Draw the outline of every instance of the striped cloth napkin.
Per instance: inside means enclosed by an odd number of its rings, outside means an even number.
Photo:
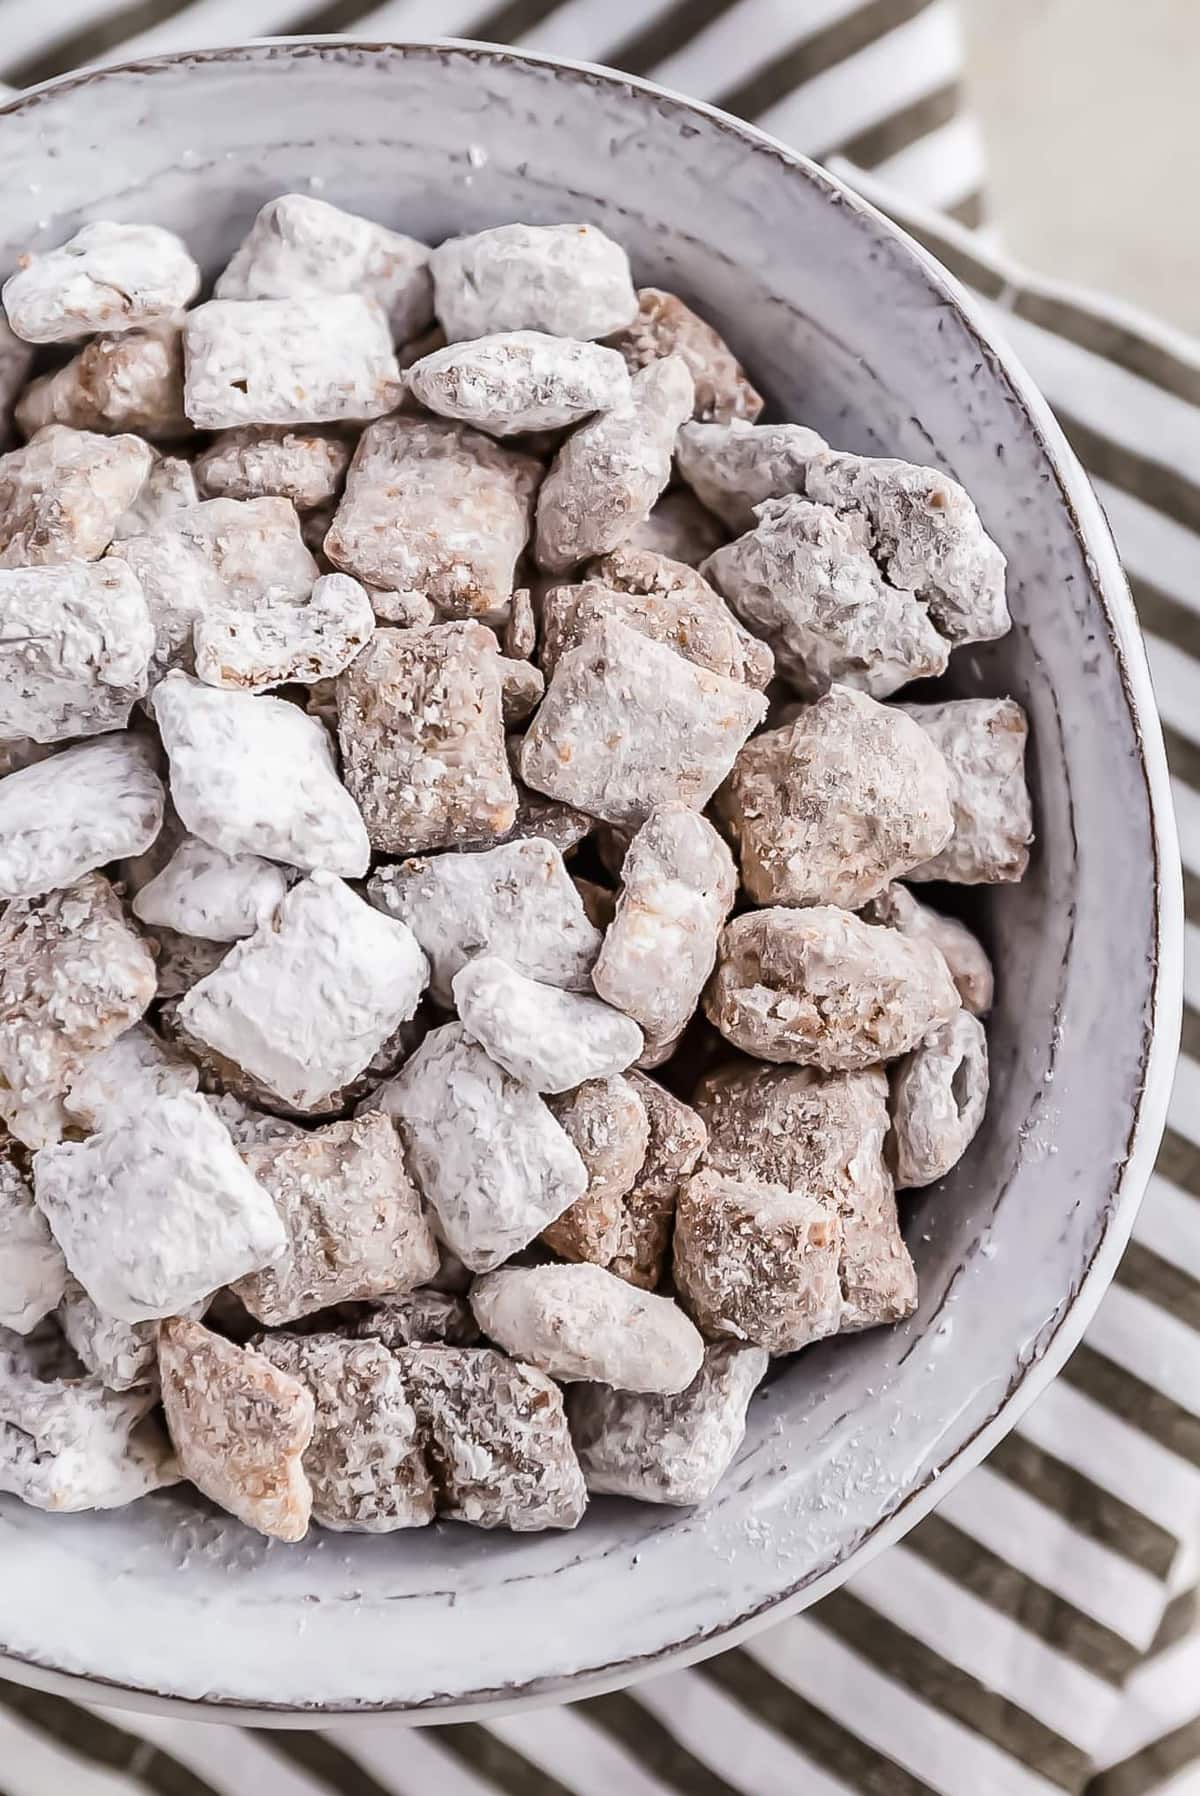
[[[976,128],[961,104],[958,25],[949,0],[420,0],[331,0],[302,9],[302,0],[0,0],[0,78],[19,87],[87,62],[285,33],[351,32],[365,38],[462,34],[620,66],[724,106],[837,167],[930,248],[982,300],[1041,385],[1098,487],[1131,575],[1166,726],[1187,876],[1188,962],[1183,1054],[1161,1162],[1116,1281],[1076,1356],[1005,1442],[908,1536],[817,1607],[706,1663],[579,1705],[415,1732],[270,1732],[115,1713],[0,1684],[0,1796],[331,1796],[895,1796],[1139,1796],[1200,1793],[1200,1632],[1192,1632],[1200,1504],[1200,348],[1126,309],[1034,278],[994,251],[980,232],[982,159]]]

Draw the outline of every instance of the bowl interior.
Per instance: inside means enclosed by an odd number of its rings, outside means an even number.
[[[1042,1357],[1106,1241],[1119,1234],[1155,1003],[1158,847],[1126,657],[1139,655],[1112,571],[1116,621],[1044,443],[1004,369],[936,277],[879,220],[811,169],[720,118],[623,80],[470,48],[377,48],[323,43],[201,54],[61,83],[0,112],[6,203],[0,222],[0,274],[26,249],[54,244],[87,218],[150,219],[180,230],[212,273],[267,197],[306,190],[429,239],[508,220],[595,220],[629,247],[638,277],[678,291],[724,331],[779,415],[812,424],[840,447],[938,464],[964,483],[1008,557],[1015,630],[1002,642],[954,656],[956,692],[1015,695],[1030,712],[1038,846],[1026,883],[977,896],[973,913],[997,962],[992,1105],[970,1153],[945,1186],[905,1199],[906,1232],[920,1271],[921,1309],[908,1325],[831,1342],[786,1363],[753,1405],[744,1449],[716,1497],[699,1511],[670,1512],[599,1499],[576,1535],[486,1536],[455,1526],[376,1538],[315,1532],[303,1547],[271,1545],[176,1494],[106,1516],[48,1517],[0,1498],[0,1646],[16,1660],[170,1696],[270,1707],[457,1705],[517,1690],[555,1691],[589,1674],[618,1676],[671,1649],[701,1643],[779,1601],[819,1590],[988,1428]]]

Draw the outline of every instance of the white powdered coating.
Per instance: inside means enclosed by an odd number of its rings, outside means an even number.
[[[629,550],[643,550],[697,569],[726,539],[726,532],[719,520],[703,506],[688,487],[673,487],[664,493],[643,522],[636,526],[624,545]]]
[[[320,569],[304,543],[296,510],[288,499],[276,496],[243,500],[220,498],[208,500],[170,516],[163,528],[183,538],[206,557],[225,588],[230,603],[253,609],[266,602],[307,599]]]
[[[410,929],[361,901],[340,879],[319,872],[293,887],[272,917],[230,951],[217,969],[190,989],[179,1006],[179,1021],[186,1031],[231,1060],[288,1103],[312,1107],[356,1077],[400,1024],[413,1016],[428,978],[428,964]]]
[[[367,591],[377,621],[411,629],[424,629],[435,623],[437,614],[432,603],[423,593],[413,590],[399,591],[368,587]]]
[[[153,768],[153,748],[145,739],[122,734],[75,746],[7,775],[0,782],[0,899],[35,897],[70,884],[110,861],[140,855],[152,845],[163,823],[164,789]]]
[[[872,529],[874,551],[892,585],[912,591],[925,602],[941,633],[953,643],[995,639],[1012,627],[1005,594],[1006,558],[985,531],[974,505],[964,489],[940,471],[889,458],[867,458],[831,452],[813,459],[808,468],[806,482],[809,497],[842,510],[864,511]]]
[[[185,373],[184,404],[187,417],[199,428],[220,430],[245,424],[301,424],[377,418],[395,408],[405,391],[393,350],[386,316],[375,300],[356,294],[253,300],[212,300],[188,313],[184,326]]]
[[[128,564],[139,583],[155,635],[148,682],[152,688],[173,668],[194,669],[192,626],[200,616],[229,604],[229,592],[204,550],[171,529],[175,516],[182,515],[182,506],[145,531],[140,526],[134,533],[113,542],[104,563]]]
[[[906,875],[915,881],[942,880],[971,884],[1018,881],[1025,874],[1034,835],[1031,803],[1023,767],[1029,726],[1021,706],[1010,699],[964,699],[929,705],[907,705],[900,707],[921,726],[943,757],[949,771],[955,833],[941,852]]]
[[[991,1010],[994,994],[994,975],[988,955],[971,931],[957,919],[943,914],[917,900],[905,886],[897,884],[889,886],[864,908],[864,920],[893,928],[904,936],[927,939],[941,952],[954,979],[963,1007],[978,1017]]]
[[[35,1196],[63,1248],[69,1268],[98,1306],[124,1321],[142,1321],[177,1315],[218,1288],[279,1257],[287,1238],[269,1196],[247,1170],[226,1129],[203,1098],[187,1093],[155,1099],[82,1142],[42,1148],[34,1158]]]
[[[179,456],[161,455],[155,457],[148,474],[131,505],[118,519],[113,530],[113,544],[160,529],[174,514],[195,507],[200,501],[191,462]]]
[[[214,286],[216,299],[243,300],[363,292],[373,296],[387,315],[395,341],[404,342],[426,329],[434,316],[428,247],[417,240],[306,194],[289,193],[270,200],[260,209],[248,233]]]
[[[895,1067],[892,1077],[892,1135],[890,1143],[897,1185],[902,1188],[922,1187],[943,1178],[962,1157],[984,1119],[989,1087],[987,1040],[982,1023],[964,1009],[924,1038],[918,1047]]]
[[[180,1473],[161,1427],[149,1414],[156,1400],[152,1391],[118,1394],[105,1389],[97,1377],[52,1377],[18,1337],[0,1331],[0,1490],[11,1492],[33,1507],[62,1514],[120,1507],[179,1480]]]
[[[704,808],[729,770],[740,748],[767,711],[766,698],[744,685],[699,667],[611,618],[593,627],[579,647],[568,651],[558,663],[543,702],[529,728],[521,752],[521,777],[532,788],[614,824],[639,826],[657,805],[676,799],[697,810]]]
[[[736,418],[726,423],[684,423],[679,433],[675,451],[677,469],[704,507],[737,534],[754,529],[756,507],[764,501],[806,491],[807,470],[815,458],[827,450],[827,444],[815,431],[794,423],[758,425]]]
[[[741,751],[716,806],[737,848],[744,883],[751,896],[760,904],[836,905],[854,910],[944,847],[953,835],[952,774],[933,740],[898,709],[886,706],[850,688],[836,686],[814,705],[804,707],[792,724],[754,737]]]
[[[318,868],[352,877],[362,877],[370,862],[370,845],[359,809],[339,780],[330,739],[322,724],[283,699],[212,689],[176,670],[155,689],[150,702],[170,761],[171,796],[186,829],[230,855],[255,854],[305,870]]]
[[[19,428],[28,437],[50,422],[108,434],[128,431],[152,438],[178,439],[193,434],[183,411],[183,357],[180,325],[173,323],[155,328],[99,337],[90,342],[67,364],[34,380],[20,397],[14,414]]]
[[[560,337],[587,339],[601,338],[632,323],[638,305],[625,250],[595,226],[584,224],[531,225],[515,223],[444,241],[431,255],[436,314],[449,340],[471,339],[498,332],[534,330]]]
[[[178,1318],[165,1322],[160,1334],[159,1357],[164,1412],[182,1472],[202,1493],[252,1528],[288,1542],[303,1539],[311,1516],[312,1492],[301,1463],[314,1433],[314,1400],[304,1384],[251,1349],[237,1346],[191,1320]]]
[[[312,1520],[334,1531],[388,1532],[428,1524],[435,1514],[434,1490],[402,1368],[386,1348],[374,1340],[347,1340],[335,1335],[315,1335],[299,1338],[280,1334],[259,1339],[255,1349],[277,1368],[300,1380],[315,1401],[315,1422],[312,1439],[303,1456],[303,1469],[312,1486]]]
[[[768,1367],[768,1355],[762,1348],[726,1341],[707,1345],[702,1366],[686,1389],[674,1395],[640,1394],[596,1384],[572,1390],[566,1400],[572,1436],[589,1491],[681,1506],[701,1503],[711,1495],[729,1467],[744,1437],[747,1406]]]
[[[628,396],[574,431],[562,445],[540,489],[536,517],[535,556],[539,567],[560,573],[578,562],[619,547],[646,518],[669,481],[676,431],[692,410],[694,385],[683,359],[671,355],[642,369],[632,380]]]
[[[540,703],[545,691],[545,678],[540,669],[527,660],[500,656],[500,665],[502,685],[501,696],[503,721],[506,729],[510,729],[527,719]]]
[[[562,1093],[588,1080],[622,1072],[640,1056],[644,1043],[640,1026],[597,998],[567,991],[529,979],[492,954],[470,959],[453,980],[453,996],[464,1028],[505,1071],[539,1091]]]
[[[449,344],[416,362],[408,371],[409,390],[429,410],[499,436],[571,426],[594,412],[610,409],[628,399],[630,383],[624,360],[617,351],[592,343],[525,330]]]
[[[528,659],[532,657],[537,644],[537,621],[532,602],[531,592],[527,586],[515,589],[511,597],[508,617],[503,629],[502,646],[506,656],[516,659]]]
[[[17,1138],[31,1148],[58,1139],[65,1121],[60,1098],[92,1053],[108,1046],[143,1014],[155,994],[155,964],[147,947],[126,923],[119,898],[103,875],[92,873],[72,887],[35,900],[15,899],[0,912],[0,1116]]]
[[[376,870],[367,885],[370,902],[409,925],[431,963],[430,995],[445,1008],[451,1007],[453,978],[475,953],[492,953],[531,978],[570,990],[588,990],[590,972],[601,944],[601,934],[589,923],[558,849],[549,842],[531,839],[511,842],[477,854],[411,860]]]
[[[222,497],[245,500],[274,495],[286,498],[301,512],[313,509],[337,497],[352,455],[352,440],[333,429],[301,429],[284,426],[244,426],[221,433],[195,461],[195,477],[206,498]]]
[[[107,559],[97,563],[74,561],[58,565],[0,569],[0,738],[27,736],[43,743],[103,733],[124,726],[137,699],[145,694],[155,637],[147,606],[135,574],[122,562]]]
[[[257,692],[288,682],[308,683],[336,676],[348,667],[375,630],[375,616],[369,596],[359,582],[348,575],[336,573],[317,577],[307,604],[269,602],[250,612],[226,606],[196,617],[193,628],[196,674],[203,682],[219,687]]]
[[[38,566],[78,559],[97,559],[110,543],[118,523],[136,499],[153,463],[150,446],[129,433],[111,437],[52,423],[37,432],[26,444],[0,457],[0,567]]]
[[[671,1393],[683,1390],[698,1372],[704,1354],[701,1335],[672,1299],[643,1291],[592,1263],[502,1268],[475,1280],[469,1297],[483,1331],[515,1359],[536,1366],[560,1382],[594,1381],[631,1391]]]
[[[19,337],[31,343],[65,342],[97,332],[119,331],[167,319],[194,298],[200,286],[200,270],[179,236],[156,225],[98,221],[85,225],[63,245],[47,252],[23,257],[17,271],[3,284],[2,297],[9,324]]]
[[[67,1341],[89,1372],[94,1373],[107,1390],[119,1392],[141,1387],[153,1387],[157,1392],[158,1380],[157,1356],[159,1327],[158,1321],[126,1322],[99,1309],[76,1279],[68,1276],[64,1294],[57,1310],[57,1320]],[[187,1314],[198,1321],[208,1306],[205,1299],[188,1310]]]
[[[108,1045],[90,1053],[72,1078],[62,1100],[68,1119],[92,1131],[107,1128],[159,1098],[197,1091],[200,1077],[195,1066],[167,1044],[145,1022],[136,1023]]]
[[[390,1350],[406,1346],[438,1343],[455,1346],[473,1346],[480,1340],[480,1331],[466,1300],[457,1295],[428,1287],[374,1304],[352,1324],[355,1337],[379,1340]]]
[[[641,1025],[649,1051],[660,1049],[680,1034],[694,1012],[715,961],[720,934],[737,894],[737,873],[728,847],[704,817],[682,805],[667,805],[654,810],[631,842],[621,868],[621,892],[592,975],[596,993]]]
[[[231,942],[251,935],[282,901],[288,889],[288,876],[277,864],[254,855],[231,856],[194,836],[185,836],[161,871],[136,893],[131,907],[136,917],[150,926],[162,925],[179,934],[217,942]]]
[[[535,1090],[506,1074],[456,1023],[432,1031],[396,1078],[381,1087],[374,1101],[398,1121],[412,1172],[427,1203],[436,1211],[441,1238],[473,1272],[490,1271],[524,1246],[585,1191],[588,1176],[578,1152]]]
[[[674,294],[650,286],[638,290],[638,313],[630,326],[613,336],[614,346],[620,350],[632,373],[654,360],[675,353],[686,362],[695,386],[694,417],[725,422],[735,417],[754,420],[765,403],[718,332]]]
[[[911,680],[944,673],[950,650],[914,593],[896,589],[885,581],[871,554],[869,528],[859,512],[843,514],[794,495],[759,504],[754,528],[710,557],[702,567],[747,627],[771,645],[779,671],[804,697],[820,696],[835,680],[883,699]]]
[[[314,1130],[293,1143],[245,1149],[245,1164],[273,1198],[288,1237],[287,1250],[275,1263],[239,1281],[234,1290],[252,1314],[271,1328],[341,1303],[367,1301],[416,1288],[438,1272],[439,1254],[418,1194],[407,1173],[395,1129],[388,1117],[377,1111]]]
[[[0,1143],[0,1329],[11,1329],[24,1336],[55,1308],[63,1294],[67,1276],[65,1259],[33,1197],[32,1188],[10,1155]]]

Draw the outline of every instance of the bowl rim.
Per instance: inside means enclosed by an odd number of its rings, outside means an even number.
[[[984,1422],[930,1473],[836,1565],[815,1580],[784,1588],[774,1599],[735,1619],[649,1653],[561,1676],[548,1675],[500,1690],[479,1688],[437,1705],[262,1707],[219,1698],[184,1698],[49,1667],[22,1656],[0,1652],[0,1673],[18,1683],[67,1697],[145,1712],[255,1727],[306,1728],[333,1716],[340,1727],[427,1725],[497,1718],[514,1711],[584,1700],[705,1659],[814,1604],[910,1530],[1006,1435],[1062,1368],[1100,1305],[1128,1241],[1164,1131],[1182,1021],[1184,914],[1182,874],[1166,753],[1140,625],[1108,521],[1086,474],[1047,402],[1015,352],[984,316],[983,308],[923,245],[851,186],[781,140],[707,102],[603,65],[464,38],[377,39],[350,34],[271,36],[108,63],[54,77],[0,102],[0,120],[35,108],[47,97],[116,77],[157,74],[185,65],[252,60],[259,52],[348,50],[383,56],[461,54],[479,63],[530,66],[633,93],[704,120],[815,185],[830,203],[844,206],[878,234],[903,246],[974,338],[982,355],[1007,383],[1054,475],[1060,501],[1089,568],[1102,607],[1147,792],[1154,866],[1154,933],[1149,957],[1151,985],[1135,1114],[1122,1161],[1114,1172],[1103,1229],[1076,1289],[1051,1332]]]

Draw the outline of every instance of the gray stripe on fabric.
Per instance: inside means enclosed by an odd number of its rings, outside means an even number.
[[[1200,661],[1200,614],[1150,581],[1130,575],[1129,583],[1142,628],[1168,640]]]
[[[1147,1663],[1183,1640],[1195,1630],[1200,1613],[1200,1590],[1194,1587],[1177,1593],[1166,1606],[1153,1640],[1144,1657],[1143,1663]]]
[[[993,1450],[986,1462],[990,1469],[1057,1513],[1077,1531],[1159,1579],[1165,1581],[1178,1555],[1179,1541],[1170,1531],[1090,1480],[1083,1472],[1017,1433],[1010,1433]]]
[[[323,1782],[340,1796],[395,1796],[390,1790],[325,1734],[315,1731],[253,1728],[247,1730],[261,1744],[287,1763]]]
[[[186,11],[192,0],[135,0],[134,4],[78,30],[10,66],[0,61],[0,78],[17,88],[32,86],[115,52],[130,38]]]
[[[856,53],[928,9],[936,0],[868,0],[867,4],[824,29],[800,38],[742,82],[718,96],[715,104],[751,120],[831,68],[851,60]]]
[[[1086,1339],[1076,1350],[1059,1376],[1068,1384],[1162,1446],[1194,1466],[1200,1466],[1200,1418],[1087,1344]]]
[[[982,189],[976,189],[946,209],[947,215],[968,229],[975,230],[985,223],[988,216],[988,210],[986,194]]]
[[[459,1723],[441,1727],[436,1738],[439,1748],[453,1756],[474,1773],[493,1784],[507,1796],[576,1796],[575,1792],[501,1740],[483,1724]]]
[[[1017,293],[1012,308],[1015,314],[1193,405],[1200,406],[1200,359],[1190,360],[1101,313],[1091,311],[1083,304],[1033,288],[1023,288]]]
[[[1139,1241],[1132,1240],[1126,1250],[1116,1276],[1122,1286],[1147,1298],[1190,1328],[1200,1332],[1200,1281],[1163,1258]],[[1187,1015],[1198,1043],[1200,1043],[1200,1016],[1189,1009]]]
[[[1054,408],[1057,420],[1089,473],[1172,518],[1194,532],[1200,533],[1200,487],[1170,465],[1142,455],[1076,419],[1060,402]]]
[[[1195,1198],[1200,1199],[1200,1154],[1192,1143],[1169,1127],[1165,1130],[1155,1169],[1166,1179]],[[1200,893],[1196,889],[1200,882],[1185,875],[1185,910],[1190,921],[1200,925]]]
[[[1200,1715],[1186,1723],[1166,1733],[1135,1753],[1093,1778],[1086,1786],[1084,1796],[1145,1796],[1200,1758]]]
[[[55,1694],[5,1683],[0,1685],[0,1704],[31,1727],[93,1764],[131,1779],[156,1796],[222,1796],[210,1783],[152,1743],[110,1721]]]
[[[860,168],[868,170],[952,121],[962,109],[962,91],[958,82],[946,84],[931,94],[927,94],[876,124],[848,139],[841,139],[826,146],[818,160],[840,155]]]
[[[661,16],[612,48],[608,55],[612,66],[636,75],[646,75],[677,52],[730,8],[730,0],[677,0]]]
[[[1200,793],[1200,745],[1164,722],[1161,726],[1170,771],[1179,780]],[[1200,714],[1196,720],[1200,724]]]
[[[374,0],[327,0],[326,4],[319,5],[301,13],[288,25],[287,34],[297,36],[318,35],[345,31],[354,25],[369,11]]]
[[[579,1702],[575,1707],[583,1718],[602,1729],[629,1752],[644,1769],[685,1796],[744,1796],[738,1790],[691,1752],[661,1720],[641,1705],[633,1695],[620,1691]]]

